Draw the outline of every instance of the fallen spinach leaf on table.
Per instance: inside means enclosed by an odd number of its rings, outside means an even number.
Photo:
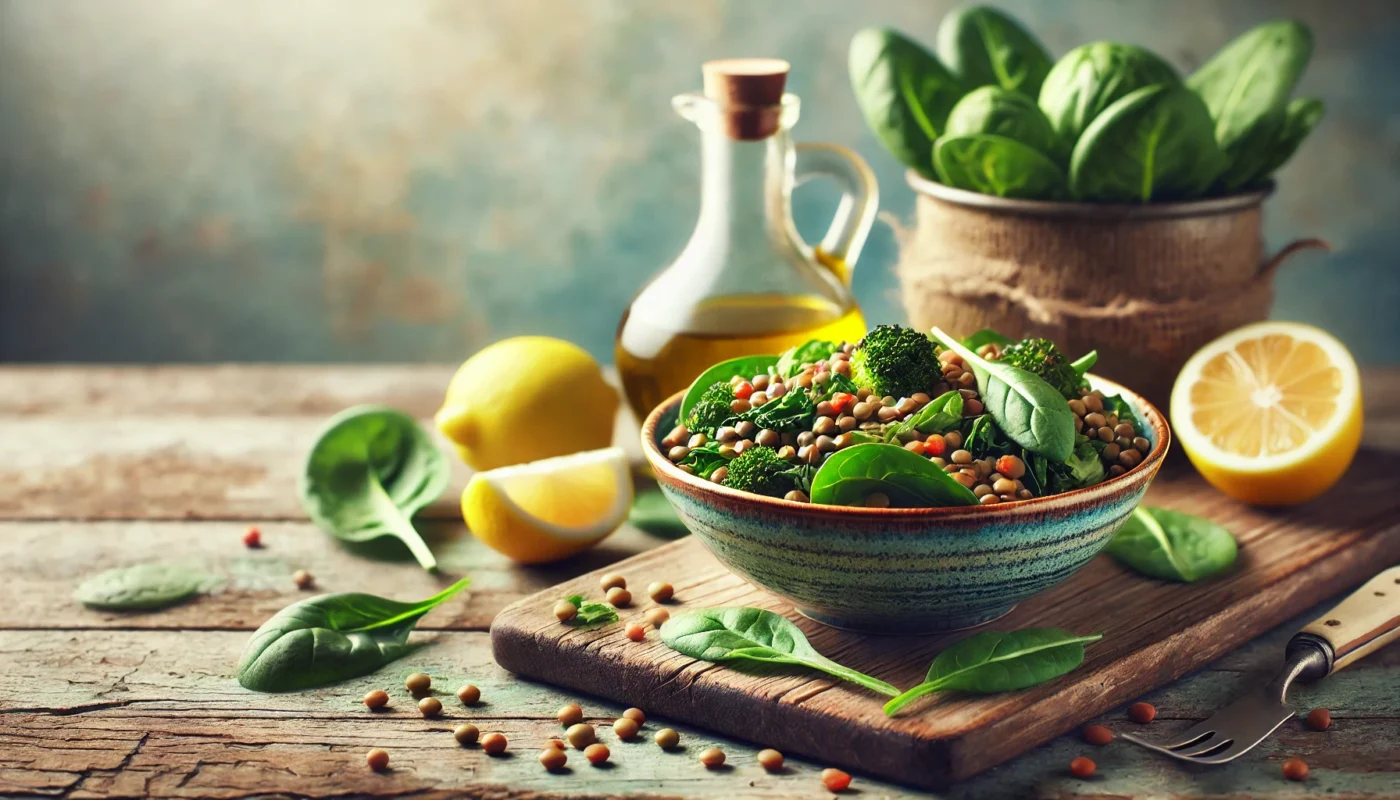
[[[587,601],[582,595],[573,595],[566,598],[567,602],[575,606],[577,613],[567,624],[581,628],[590,628],[608,624],[618,621],[619,617],[614,606],[606,603],[592,602]]]
[[[411,652],[406,640],[420,618],[470,584],[465,577],[439,593],[421,602],[405,603],[363,593],[326,594],[300,601],[284,608],[257,629],[244,650],[237,667],[237,679],[243,687],[259,692],[281,692],[320,686],[368,674]]]
[[[1102,634],[1079,636],[1057,628],[1031,628],[1007,632],[985,631],[961,640],[939,653],[930,666],[924,682],[895,697],[884,706],[885,714],[893,716],[918,697],[938,691],[956,690],[982,694],[989,694],[1019,690],[1040,684],[1070,672],[1083,662],[1085,644],[1101,640]]]
[[[299,487],[303,507],[316,525],[342,541],[359,543],[390,535],[403,542],[424,569],[433,570],[437,565],[435,557],[413,525],[411,517],[441,495],[449,482],[450,468],[446,458],[414,418],[393,409],[375,406],[356,406],[342,412],[330,420],[309,452]]]
[[[810,502],[819,505],[863,506],[869,494],[880,493],[887,495],[892,506],[915,508],[972,505],[978,501],[975,495],[928,459],[914,453],[897,444],[883,443],[866,443],[852,446],[830,454],[811,480]]]
[[[1043,379],[1033,373],[1008,364],[986,360],[936,327],[931,334],[946,347],[958,353],[975,374],[982,399],[987,411],[1009,439],[1030,451],[1039,453],[1054,462],[1063,462],[1073,453],[1075,441],[1074,417],[1060,392]]]
[[[639,491],[635,495],[629,515],[629,523],[646,533],[666,538],[678,538],[689,534],[689,532],[660,488],[652,488]],[[713,454],[715,461],[714,465],[706,464],[708,469],[697,469],[695,473],[707,478],[713,469],[727,462],[719,455],[716,448]]]
[[[701,609],[673,615],[660,629],[662,641],[670,648],[690,657],[715,663],[782,665],[802,666],[818,670],[887,696],[899,695],[899,690],[890,684],[841,665],[821,655],[813,648],[799,627],[783,616],[767,610],[743,607]]]
[[[167,607],[190,599],[215,580],[208,574],[172,564],[143,564],[108,570],[85,581],[76,588],[74,598],[89,608],[107,610],[152,610]]]
[[[1237,558],[1238,545],[1231,533],[1220,525],[1182,512],[1161,508],[1138,506],[1106,547],[1105,552],[1124,565],[1150,577],[1183,582],[1195,582],[1221,573],[1230,568]]]

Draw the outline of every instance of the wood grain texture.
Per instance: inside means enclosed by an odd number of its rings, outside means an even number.
[[[0,564],[5,564],[6,580],[0,582],[0,629],[72,628],[253,629],[285,605],[308,596],[294,587],[290,575],[299,568],[315,575],[318,591],[368,591],[396,599],[413,600],[429,597],[464,574],[473,580],[468,590],[427,616],[420,627],[484,631],[498,611],[510,603],[589,569],[602,567],[665,542],[626,524],[596,547],[566,563],[522,568],[470,536],[462,523],[443,520],[419,524],[439,560],[439,574],[425,573],[396,540],[355,547],[339,542],[308,523],[257,522],[264,547],[250,550],[241,543],[248,521],[0,521]],[[120,612],[86,609],[71,597],[77,581],[114,567],[156,561],[176,563],[199,569],[220,579],[217,589],[186,604],[154,612]],[[62,542],[64,557],[55,559],[52,545]]]
[[[327,590],[362,589],[405,598],[425,596],[437,583],[409,561],[359,557],[303,522],[286,481],[301,463],[303,445],[329,414],[356,402],[388,402],[424,417],[434,409],[450,367],[231,367],[0,367],[0,481],[25,477],[19,461],[41,474],[32,508],[21,491],[0,490],[0,748],[0,795],[88,797],[408,796],[417,797],[581,798],[624,795],[708,798],[830,797],[816,777],[829,762],[788,756],[789,772],[768,776],[753,763],[757,747],[654,715],[647,732],[667,723],[681,732],[685,750],[668,755],[648,743],[620,745],[604,730],[615,766],[593,770],[572,755],[568,774],[547,775],[534,760],[540,740],[559,731],[552,715],[565,702],[579,702],[591,721],[608,722],[624,705],[515,677],[494,664],[483,626],[503,603],[655,545],[657,540],[625,527],[594,552],[548,568],[517,568],[483,548],[447,518],[426,527],[450,574],[469,573],[475,586],[425,618],[414,655],[366,678],[303,693],[268,695],[243,691],[231,674],[250,629],[283,604],[302,596],[284,582],[291,569],[307,567]],[[1330,707],[1335,725],[1323,734],[1291,721],[1240,762],[1211,772],[1188,770],[1123,743],[1095,749],[1066,734],[940,794],[950,798],[1208,797],[1230,799],[1317,796],[1400,798],[1400,648],[1390,646],[1320,683],[1295,689],[1297,708]],[[1274,671],[1289,635],[1327,610],[1320,606],[1144,697],[1159,709],[1153,735],[1183,730]],[[156,558],[191,561],[226,578],[224,591],[160,614],[103,614],[72,603],[71,589],[90,572]],[[404,707],[403,677],[421,668],[449,691],[466,679],[482,687],[485,703],[468,711],[445,696],[448,718],[427,723]],[[1365,373],[1368,442],[1400,450],[1400,370]],[[447,730],[467,718],[511,737],[511,758],[495,759],[456,746]],[[1387,462],[1370,453],[1347,478],[1371,492],[1394,491]],[[857,772],[852,797],[927,797]],[[365,690],[389,688],[399,711],[371,717],[358,702]],[[265,473],[234,491],[221,489],[232,451],[236,463]],[[389,747],[395,769],[381,776],[364,769],[363,753],[372,746]],[[1312,776],[1302,785],[1280,779],[1279,762],[1296,755],[1311,764]],[[694,756],[712,744],[726,749],[729,769],[702,770]],[[1069,777],[1066,764],[1080,754],[1095,758],[1100,769],[1090,782]],[[142,456],[179,453],[179,467],[142,473]],[[267,549],[247,552],[238,539],[251,521],[263,529]],[[1324,498],[1297,518],[1322,540]],[[1226,513],[1234,505],[1207,491],[1198,499],[1205,514]],[[96,468],[87,456],[104,448],[123,457]],[[264,436],[244,447],[232,439],[262,423]],[[147,480],[188,480],[188,497]],[[1121,706],[1094,721],[1126,726]],[[844,731],[821,750],[838,752],[850,735]],[[1108,575],[1117,569],[1101,559],[1088,569]],[[1293,512],[1261,515],[1282,525]],[[929,647],[909,659],[926,662]],[[102,447],[84,448],[90,434]],[[1106,595],[1097,612],[1117,601]],[[114,473],[132,466],[137,477]],[[123,498],[131,490],[151,499]]]
[[[491,630],[498,663],[522,675],[614,698],[631,698],[695,724],[811,756],[831,750],[825,743],[845,737],[850,744],[832,757],[841,764],[902,782],[935,787],[972,776],[1070,729],[1094,715],[1189,672],[1312,605],[1370,577],[1379,565],[1400,561],[1400,498],[1385,490],[1400,467],[1400,455],[1366,451],[1351,478],[1322,499],[1286,514],[1250,509],[1215,494],[1194,474],[1160,477],[1148,501],[1213,518],[1237,534],[1242,550],[1238,566],[1227,576],[1205,584],[1185,585],[1146,580],[1101,557],[1061,586],[1028,601],[992,627],[1005,631],[1024,627],[1061,627],[1077,633],[1102,632],[1105,640],[1088,647],[1083,666],[1065,678],[1021,692],[981,697],[943,695],[897,720],[884,717],[879,699],[852,685],[790,671],[753,675],[680,656],[653,638],[641,645],[626,640],[619,626],[590,632],[560,626],[549,611],[552,600],[576,592],[597,594],[597,574],[586,575],[510,607],[498,616]],[[658,579],[674,583],[681,609],[711,606],[758,606],[797,617],[788,604],[730,574],[693,538],[646,553],[609,568],[639,587]],[[843,664],[906,688],[918,683],[934,654],[961,636],[882,637],[835,631],[798,618],[819,651]]]

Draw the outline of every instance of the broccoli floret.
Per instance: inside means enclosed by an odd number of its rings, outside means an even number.
[[[999,361],[1024,369],[1038,375],[1068,399],[1078,398],[1082,378],[1070,365],[1069,361],[1052,341],[1042,338],[1022,339],[1004,348]]]
[[[734,399],[733,388],[728,382],[716,382],[706,389],[685,420],[686,427],[692,432],[706,432],[710,435],[727,420],[734,416],[731,406]]]
[[[747,449],[728,463],[724,485],[744,491],[780,498],[794,487],[794,478],[789,472],[794,468],[770,447],[755,446]]]
[[[857,386],[868,389],[879,396],[905,397],[932,389],[942,378],[942,371],[934,343],[927,335],[915,330],[895,325],[880,325],[871,330],[857,345],[851,357],[851,378]]]

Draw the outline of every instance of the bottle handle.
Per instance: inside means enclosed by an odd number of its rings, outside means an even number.
[[[795,148],[795,186],[815,177],[833,178],[842,189],[842,197],[830,226],[821,242],[815,249],[815,258],[833,273],[848,287],[851,280],[851,268],[859,257],[874,221],[878,207],[878,186],[873,172],[865,161],[851,149],[828,143],[798,143]]]

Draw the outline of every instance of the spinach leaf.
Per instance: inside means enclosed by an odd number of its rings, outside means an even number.
[[[988,414],[983,414],[963,422],[966,429],[964,433],[962,449],[966,449],[977,459],[1000,456],[1012,452],[1013,446],[1002,434],[992,417]]]
[[[577,609],[575,617],[569,621],[570,625],[583,629],[598,627],[618,621],[619,617],[614,606],[607,603],[589,602],[581,595],[573,595],[565,599]]]
[[[1075,198],[1104,202],[1143,202],[1195,198],[1205,192],[1225,167],[1225,158],[1212,134],[1210,116],[1198,95],[1178,85],[1160,84],[1139,89],[1118,100],[1091,123],[1073,150],[1070,168],[1070,188]]]
[[[1040,377],[1028,371],[1006,364],[987,361],[938,328],[934,328],[933,336],[945,346],[957,352],[974,371],[985,408],[1005,435],[1012,441],[1033,452],[1040,453],[1052,461],[1065,461],[1074,449],[1074,417],[1061,393]]]
[[[1041,43],[1012,17],[994,8],[983,6],[957,8],[944,17],[937,34],[937,49],[953,73],[969,88],[990,84],[1034,99],[1052,65],[1049,54]]]
[[[1214,121],[1213,131],[1216,140],[1227,153],[1235,153],[1261,119],[1284,106],[1306,67],[1312,53],[1312,36],[1308,28],[1300,22],[1292,20],[1276,20],[1259,25],[1231,41],[1186,80],[1186,85],[1200,96]]]
[[[669,539],[682,537],[690,533],[660,489],[655,487],[638,490],[635,494],[628,521],[633,526],[649,534]]]
[[[976,496],[929,460],[895,444],[873,443],[855,445],[834,452],[823,462],[812,481],[810,499],[813,504],[863,506],[868,495],[879,492],[888,495],[891,506],[917,508],[968,505],[977,503]]]
[[[74,594],[75,599],[91,608],[107,610],[151,610],[167,607],[190,599],[215,580],[205,573],[172,564],[142,564],[127,567],[111,569],[86,580],[77,587]]]
[[[1275,132],[1275,137],[1265,149],[1267,155],[1258,168],[1242,185],[1255,186],[1266,180],[1289,160],[1303,141],[1321,120],[1325,112],[1325,108],[1321,100],[1314,98],[1298,98],[1289,103],[1285,110],[1282,126]]]
[[[754,355],[730,359],[711,366],[694,380],[683,398],[679,411],[678,419],[685,420],[706,390],[716,383],[726,383],[736,375],[748,379],[754,376],[770,372],[776,368],[778,357],[771,355]]]
[[[1031,452],[1021,448],[1020,456],[1027,467],[1023,480],[1024,485],[1031,491],[1034,496],[1039,497],[1052,493],[1048,481],[1050,462],[1044,457],[1039,454]]]
[[[310,688],[365,675],[411,652],[406,639],[421,617],[467,586],[470,579],[463,578],[438,594],[417,603],[404,603],[362,593],[326,594],[300,601],[284,608],[257,629],[242,653],[237,669],[238,682],[244,687],[259,692],[279,692]]]
[[[1019,690],[1043,683],[1072,671],[1083,662],[1085,644],[1101,640],[1102,634],[1077,636],[1061,629],[1048,628],[1008,631],[985,631],[961,640],[943,651],[934,659],[923,683],[903,693],[886,703],[883,711],[892,717],[916,698],[937,691],[957,690],[985,694]]]
[[[802,365],[806,363],[817,363],[828,359],[836,352],[839,347],[838,343],[825,340],[814,339],[788,349],[779,357],[776,366],[776,374],[784,378],[792,378],[801,372]]]
[[[660,629],[661,639],[670,648],[692,658],[717,663],[791,665],[812,668],[888,696],[898,695],[900,690],[887,683],[840,665],[816,652],[799,627],[781,615],[758,608],[733,607],[701,609],[679,613],[671,617]]]
[[[424,569],[436,569],[436,559],[411,522],[413,515],[439,497],[446,488],[451,474],[447,458],[412,417],[388,407],[358,406],[343,411],[328,422],[308,454],[299,485],[302,507],[318,527],[343,541],[359,543],[389,535],[403,542]]]
[[[976,351],[988,344],[995,344],[1002,347],[1012,344],[1014,340],[992,329],[982,329],[960,341],[964,346],[971,350]]]
[[[985,134],[992,134],[1012,139],[1050,157],[1058,163],[1067,163],[1070,149],[1063,144],[1034,100],[1026,95],[993,86],[983,86],[965,95],[954,107],[947,120],[944,136],[952,138]]]
[[[943,136],[934,147],[933,160],[940,181],[952,187],[1001,197],[1028,199],[1055,199],[1065,195],[1067,182],[1063,170],[1046,155],[1013,139],[990,134],[967,136]]]
[[[854,34],[849,47],[849,72],[857,103],[868,126],[885,148],[901,162],[928,177],[934,174],[931,159],[933,143],[941,133],[949,112],[964,92],[964,87],[938,59],[917,43],[892,30],[881,28],[866,28]]]
[[[1081,378],[1093,367],[1097,360],[1098,355],[1096,350],[1092,350],[1070,363],[1070,366]]]
[[[738,420],[752,421],[761,428],[769,428],[781,433],[809,430],[816,415],[816,406],[806,391],[795,389],[776,399],[737,415],[726,425]]]
[[[1047,466],[1047,480],[1050,493],[1062,493],[1098,484],[1104,480],[1106,472],[1098,452],[1107,444],[1081,435],[1077,435],[1075,448],[1070,457],[1061,463],[1052,463]]]
[[[1107,546],[1105,552],[1126,566],[1151,577],[1184,582],[1193,582],[1214,576],[1230,568],[1236,560],[1238,548],[1236,541],[1227,529],[1207,520],[1181,512],[1167,509],[1138,506]]]
[[[885,426],[882,439],[886,442],[895,442],[901,435],[914,431],[926,434],[944,433],[957,428],[962,424],[964,400],[960,392],[956,390],[951,390],[935,398],[906,420]]]
[[[1121,98],[1144,87],[1158,84],[1179,85],[1180,79],[1171,65],[1153,53],[1137,46],[1111,42],[1095,42],[1075,48],[1056,63],[1047,75],[1039,96],[1039,105],[1054,129],[1067,146],[1073,148],[1089,126],[1102,112]]]
[[[692,448],[686,456],[677,465],[690,467],[695,475],[702,478],[708,479],[715,470],[727,464],[728,460],[718,452],[720,443],[714,440],[710,440],[704,445]]]
[[[859,388],[850,377],[839,373],[829,373],[829,379],[825,391],[818,396],[817,402],[824,400],[831,400],[837,392],[852,394],[857,394]]]

